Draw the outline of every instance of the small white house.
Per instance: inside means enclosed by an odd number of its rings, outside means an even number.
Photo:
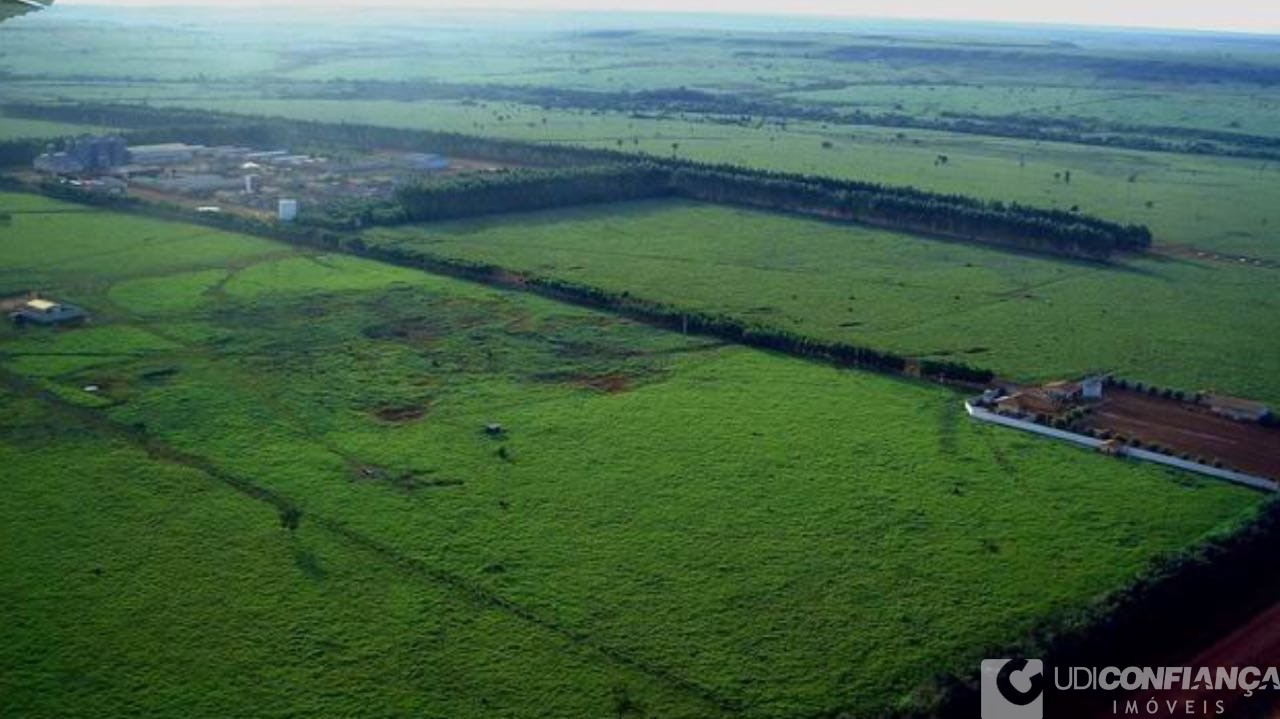
[[[50,326],[81,321],[85,319],[87,315],[83,310],[75,306],[39,298],[35,298],[27,301],[9,316],[16,325],[33,324]]]
[[[1101,400],[1103,396],[1104,381],[1104,377],[1092,377],[1084,379],[1081,383],[1081,397],[1085,400]]]
[[[278,203],[278,219],[283,222],[292,222],[297,218],[299,206],[298,201],[294,199],[281,199]]]

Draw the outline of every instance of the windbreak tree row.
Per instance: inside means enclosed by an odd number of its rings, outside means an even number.
[[[641,162],[615,166],[553,170],[528,170],[447,181],[426,181],[403,188],[397,193],[398,210],[374,205],[357,212],[363,223],[390,224],[562,207],[581,204],[671,196],[871,224],[894,229],[1094,259],[1106,258],[1114,251],[1141,251],[1151,244],[1151,234],[1145,226],[1119,224],[1077,213],[1057,211],[863,183],[840,182],[818,177],[792,176],[713,166]]]
[[[132,143],[172,141],[291,148],[427,151],[492,160],[519,166],[503,172],[444,179],[424,179],[401,188],[394,201],[336,203],[318,222],[336,228],[425,221],[675,195],[686,198],[858,222],[905,231],[1100,260],[1117,251],[1141,251],[1150,246],[1152,235],[1146,226],[1113,222],[1085,214],[872,183],[635,155],[616,151],[540,144],[465,135],[352,124],[338,124],[127,106],[6,106],[6,112],[62,121],[137,128],[127,135]],[[22,141],[0,147],[0,158],[16,165],[29,161],[38,147]]]

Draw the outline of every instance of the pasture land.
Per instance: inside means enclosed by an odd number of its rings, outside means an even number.
[[[1280,135],[1279,62],[1274,38],[831,20],[641,16],[485,16],[368,13],[353,21],[319,13],[303,22],[289,15],[289,37],[269,29],[281,16],[264,9],[232,21],[198,10],[68,7],[7,23],[0,101],[129,101],[333,121],[352,121],[583,145],[889,183],[1087,212],[1107,219],[1147,224],[1160,242],[1280,261],[1276,230],[1280,223],[1280,161],[1046,142],[1029,136],[998,136],[898,127],[894,123],[979,121],[991,133],[1053,125],[1094,141],[1152,140],[1185,146],[1223,136],[1236,138],[1237,149],[1264,149]],[[18,129],[52,134],[54,127]]]
[[[44,96],[75,97],[80,88],[192,83],[212,89],[236,87],[240,96],[293,96],[330,81],[451,83],[485,87],[522,86],[593,92],[662,92],[677,88],[770,99],[791,112],[814,107],[935,118],[960,115],[1027,117],[1137,125],[1157,133],[1168,127],[1274,135],[1280,108],[1269,89],[1278,74],[1274,40],[1268,37],[947,24],[925,22],[672,15],[473,14],[369,11],[356,18],[317,13],[305,19],[265,7],[245,11],[234,22],[208,10],[69,7],[8,25],[0,69],[13,75],[6,93],[35,89]],[[281,22],[290,23],[287,38],[275,31]]]
[[[42,138],[57,139],[75,135],[102,132],[102,128],[92,126],[8,117],[0,112],[0,141],[20,139]]]
[[[1208,388],[1280,402],[1280,337],[1272,330],[1280,310],[1276,268],[1153,257],[1106,265],[1035,256],[861,227],[682,201],[654,201],[366,231],[366,239],[435,255],[481,261],[598,286],[693,309],[733,315],[765,325],[914,356],[959,360],[1022,380],[1049,380],[1106,370],[1158,384],[1195,390]]]
[[[8,389],[0,395],[0,461],[6,466],[0,534],[6,550],[0,566],[0,606],[8,619],[0,630],[0,689],[7,715],[30,717],[105,716],[273,716],[297,712],[329,716],[488,716],[499,715],[606,716],[629,700],[672,716],[714,717],[710,709],[557,633],[474,599],[466,591],[425,578],[422,570],[309,521],[293,532],[283,531],[274,507],[246,497],[209,472],[159,452],[93,417]]]
[[[89,308],[93,322],[79,329],[0,329],[0,461],[14,470],[0,488],[2,604],[11,621],[0,628],[3,693],[26,716],[184,711],[205,716],[273,714],[280,706],[354,715],[681,716],[790,717],[842,710],[871,715],[909,702],[915,689],[939,671],[970,672],[989,648],[1006,645],[1126,584],[1157,555],[1188,547],[1251,516],[1261,497],[1233,486],[1108,458],[964,420],[956,394],[927,384],[832,368],[657,330],[616,317],[344,256],[309,252],[251,237],[79,208],[28,196],[0,195],[13,220],[0,228],[0,286],[5,294],[35,289]],[[697,214],[697,207],[652,207],[623,212]]]

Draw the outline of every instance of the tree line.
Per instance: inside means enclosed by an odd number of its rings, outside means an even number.
[[[387,81],[333,79],[303,88],[281,90],[284,96],[297,99],[380,100],[414,101],[429,100],[454,100],[517,103],[545,109],[627,113],[639,118],[661,119],[679,115],[697,115],[705,121],[750,125],[770,118],[778,122],[795,120],[845,126],[854,125],[939,131],[1142,150],[1280,160],[1280,147],[1275,138],[1264,135],[1185,127],[1118,123],[1095,118],[999,116],[944,112],[935,117],[839,108],[772,97],[710,92],[683,87],[630,91],[613,91],[517,85],[450,83],[428,80]],[[844,83],[825,83],[834,88],[846,87]]]
[[[1083,214],[995,201],[985,201],[965,196],[828,178],[687,163],[673,172],[672,181],[679,194],[705,201],[743,205],[856,221],[896,229],[1096,259],[1105,258],[1115,251],[1142,251],[1150,246],[1152,239],[1149,229],[1142,225],[1116,223]]]
[[[417,182],[398,189],[393,201],[339,203],[316,221],[327,226],[355,228],[378,224],[388,225],[670,196],[869,224],[892,229],[1092,259],[1104,259],[1116,251],[1143,251],[1152,244],[1150,229],[1140,225],[1124,225],[1077,213],[994,202],[898,187],[674,161],[643,161],[604,166],[552,169],[529,169]]]
[[[48,140],[34,139],[13,139],[0,141],[0,167],[29,166],[35,158],[44,152],[48,144]]]
[[[671,196],[863,223],[894,229],[1101,260],[1116,251],[1142,251],[1152,244],[1150,229],[1140,225],[1124,225],[1081,214],[875,184],[699,164],[686,161],[640,161],[614,166],[502,173],[444,182],[424,181],[402,188],[395,197],[403,212],[382,211],[381,216],[389,222],[435,220],[501,212],[545,209],[589,203]],[[372,207],[368,219],[380,214]]]
[[[544,209],[587,203],[670,195],[859,222],[896,229],[1094,259],[1105,258],[1115,251],[1140,251],[1150,246],[1152,233],[1145,226],[1117,223],[1078,213],[865,182],[638,155],[611,150],[541,144],[446,133],[355,124],[337,124],[173,110],[131,105],[19,106],[19,113],[34,113],[45,119],[141,128],[126,134],[131,143],[180,140],[210,144],[238,144],[259,147],[331,146],[339,148],[425,150],[515,164],[528,169],[444,181],[426,180],[401,189],[393,203],[341,203],[327,219],[332,223],[350,222],[355,226],[462,217],[495,212]]]

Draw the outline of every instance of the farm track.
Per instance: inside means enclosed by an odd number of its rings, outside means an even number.
[[[1037,284],[1027,284],[1015,289],[991,295],[993,299],[948,311],[943,311],[922,320],[904,323],[877,331],[877,334],[886,335],[915,330],[943,320],[948,320],[1020,300],[1026,293],[1061,283],[1075,280],[1097,271],[1092,269],[1083,269],[1062,277],[1056,277]]]
[[[1173,243],[1161,243],[1151,249],[1152,254],[1168,258],[1183,260],[1183,259],[1201,262],[1211,262],[1254,267],[1273,270],[1280,269],[1280,260],[1226,253],[1185,245]]]
[[[303,520],[415,577],[448,590],[479,606],[502,611],[553,634],[584,653],[594,654],[704,702],[720,713],[732,714],[741,711],[741,703],[693,680],[607,645],[594,641],[590,636],[537,613],[452,572],[436,567],[361,532],[336,519],[305,513]],[[0,368],[0,385],[7,391],[39,401],[60,415],[87,424],[140,449],[153,459],[188,468],[225,485],[244,496],[271,506],[282,515],[300,508],[287,496],[224,469],[208,459],[175,447],[142,430],[123,426],[102,415],[99,411],[71,404],[6,370]]]

